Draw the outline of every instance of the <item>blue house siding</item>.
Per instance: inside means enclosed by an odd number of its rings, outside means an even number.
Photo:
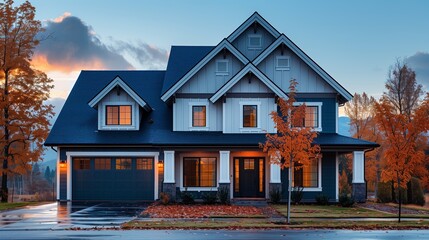
[[[322,164],[321,169],[322,167],[322,191],[315,191],[303,192],[303,201],[308,202],[314,202],[317,195],[321,194],[325,195],[329,197],[330,201],[336,201],[336,175],[338,174],[336,171],[336,152],[323,152]],[[282,188],[282,198],[287,201],[288,197],[288,169],[286,168],[281,172]]]

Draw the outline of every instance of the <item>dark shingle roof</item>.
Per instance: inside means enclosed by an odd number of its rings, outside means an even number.
[[[215,47],[211,46],[172,46],[166,72],[165,74],[164,83],[162,88],[161,95],[163,94],[170,88],[193,67],[211,51]]]

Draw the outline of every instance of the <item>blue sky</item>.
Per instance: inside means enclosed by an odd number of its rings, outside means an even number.
[[[44,69],[55,81],[56,87],[52,94],[52,98],[65,98],[73,85],[80,69],[102,68],[107,69],[127,68],[146,69],[164,69],[171,45],[215,45],[232,32],[256,10],[273,25],[278,31],[284,33],[338,81],[352,93],[364,91],[377,98],[382,94],[389,67],[399,58],[409,60],[416,69],[418,81],[429,88],[429,1],[368,0],[350,1],[288,1],[227,1],[223,0],[211,1],[143,1],[59,0],[53,1],[35,0],[31,3],[37,8],[36,18],[43,21],[48,30],[57,29],[52,32],[46,31],[53,36],[42,43],[35,57],[50,54],[49,63]],[[61,16],[73,16],[78,30],[87,26],[88,40],[84,44],[78,36],[75,43],[70,43],[70,34],[65,39],[61,37],[68,28],[63,23],[64,18],[53,20]],[[83,53],[78,56],[69,52],[78,48],[86,43]],[[67,44],[62,43],[63,39],[68,40]],[[74,45],[68,49],[62,46]],[[56,43],[59,47],[54,49]]]

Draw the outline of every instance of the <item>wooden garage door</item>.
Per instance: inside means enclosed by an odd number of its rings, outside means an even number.
[[[76,201],[80,200],[85,201],[154,201],[154,159],[150,157],[74,157],[72,161],[73,162],[72,171],[72,200]]]

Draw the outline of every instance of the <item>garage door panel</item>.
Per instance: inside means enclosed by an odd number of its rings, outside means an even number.
[[[99,200],[114,201],[118,200],[123,201],[142,201],[147,200],[152,201],[154,198],[154,165],[153,158],[150,158],[150,162],[145,168],[151,168],[146,170],[137,169],[137,158],[132,158],[131,169],[116,169],[116,158],[112,157],[111,160],[110,169],[106,169],[106,167],[101,166],[100,170],[100,161],[96,170],[95,167],[95,158],[89,158],[91,162],[90,169],[85,169],[73,168],[72,179],[72,200]],[[144,158],[147,164],[148,158]],[[83,163],[79,165],[86,167]],[[139,167],[142,168],[141,164]]]

